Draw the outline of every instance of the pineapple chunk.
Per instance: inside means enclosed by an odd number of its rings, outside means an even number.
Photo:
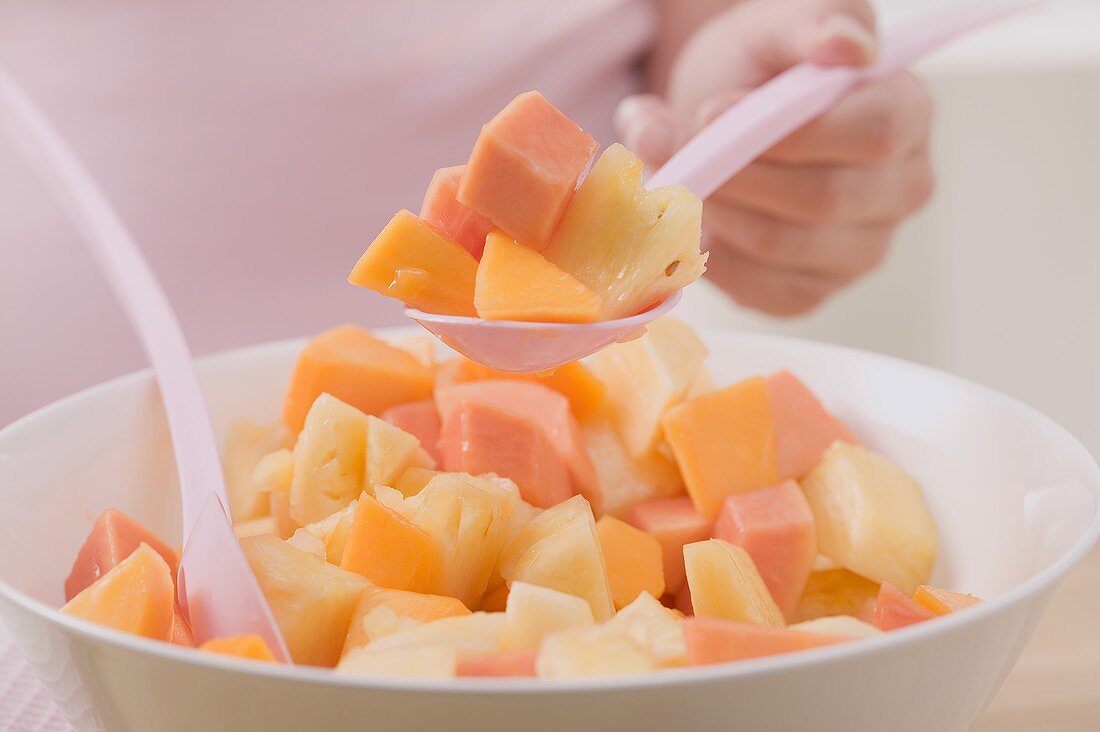
[[[412,497],[418,493],[429,483],[431,479],[441,471],[417,467],[408,467],[394,483],[392,487],[401,493],[406,497]]]
[[[786,622],[747,552],[718,538],[685,545],[684,554],[688,585],[695,614],[697,615],[764,625],[782,627]]]
[[[589,363],[591,370],[603,381],[606,390],[605,399],[611,419],[629,454],[636,458],[645,459],[653,453],[662,438],[661,416],[669,408],[679,403],[699,377],[708,351],[695,333],[678,319],[666,316],[650,323],[643,337],[627,342],[613,345],[592,356]]]
[[[301,526],[321,520],[342,509],[363,491],[368,425],[368,415],[326,393],[318,397],[309,411],[294,452],[295,461],[289,496],[291,517]]]
[[[293,476],[294,464],[294,454],[291,450],[284,448],[270,453],[262,458],[253,469],[252,479],[259,489],[267,493],[271,515],[275,523],[275,535],[282,539],[289,538],[299,526],[289,514],[289,494]]]
[[[454,649],[442,647],[405,648],[389,650],[375,650],[368,646],[354,650],[342,659],[336,669],[337,673],[366,677],[397,678],[449,678],[454,677],[458,654]]]
[[[424,458],[417,453],[421,445],[416,437],[374,416],[367,416],[365,475],[364,489],[369,491],[375,485],[392,486],[405,470],[416,462],[421,462]]]
[[[591,626],[594,622],[591,609],[584,599],[548,588],[521,582],[514,582],[509,589],[505,615],[506,619],[500,649],[507,651],[537,649],[546,635],[574,626]]]
[[[802,486],[814,515],[818,536],[819,551],[858,575],[880,583],[890,582],[909,595],[928,580],[935,562],[937,541],[935,526],[917,482],[888,460],[863,447],[837,442],[827,449],[821,464],[802,480]]]
[[[287,541],[288,544],[300,550],[311,554],[327,561],[324,542],[322,538],[306,528],[298,528],[294,533]]]
[[[681,624],[682,616],[679,612],[666,608],[654,597],[644,591],[629,605],[621,610],[604,626],[609,630],[622,634],[646,652],[654,664],[660,667],[682,666],[686,664],[686,647]]]
[[[582,496],[574,496],[568,500],[541,512],[528,523],[507,549],[500,566],[502,576],[510,583],[522,581],[550,588],[585,599],[589,603],[595,620],[602,621],[609,619],[614,612],[608,578],[590,506]]]
[[[964,609],[981,603],[982,599],[976,596],[921,584],[913,595],[914,600],[935,613],[941,615]]]
[[[457,473],[441,473],[433,478],[425,488],[413,498],[404,501],[411,506],[411,522],[431,537],[434,547],[430,572],[429,592],[457,597],[468,607],[478,607],[509,533],[509,518],[518,498],[513,496],[505,489],[485,479]]]
[[[371,587],[363,592],[352,619],[344,645],[344,655],[354,648],[365,645],[374,638],[402,630],[406,630],[417,625],[446,617],[470,614],[470,610],[455,598],[390,589]]]
[[[845,636],[859,638],[865,638],[877,635],[881,635],[883,631],[871,624],[850,615],[835,615],[801,622],[787,627],[792,630],[826,635]]]
[[[601,414],[580,424],[587,452],[596,471],[596,491],[598,500],[591,500],[597,513],[623,518],[633,505],[653,498],[668,497],[681,494],[684,490],[683,482],[675,463],[654,451],[640,458],[635,458],[628,453],[617,432],[606,415]]]
[[[623,634],[602,626],[571,628],[548,636],[543,642],[536,661],[537,675],[544,678],[578,678],[632,675],[649,672],[657,667],[645,649]]]
[[[421,624],[409,629],[382,636],[371,641],[366,647],[375,651],[430,647],[443,647],[462,652],[499,652],[506,621],[504,613],[475,612],[470,614],[449,616]]]
[[[842,568],[832,568],[812,572],[792,617],[795,622],[806,621],[828,616],[845,615],[857,615],[869,602],[875,599],[879,591],[879,584],[866,579]]]
[[[234,522],[242,522],[267,515],[269,511],[269,494],[263,485],[253,479],[253,471],[262,458],[270,452],[289,446],[290,438],[282,424],[267,426],[239,419],[231,425],[223,450],[222,461],[230,514]]]
[[[621,144],[613,144],[602,154],[573,196],[549,244],[542,252],[545,257],[603,298],[603,317],[609,319],[633,315],[662,300],[671,293],[698,279],[704,272],[707,255],[700,252],[702,205],[700,200],[683,186],[673,185],[647,192],[642,186],[643,163]]]
[[[357,499],[353,501],[344,508],[320,521],[309,525],[305,528],[320,537],[324,545],[326,560],[339,567],[351,529],[358,503]]]
[[[234,524],[234,531],[238,539],[259,534],[269,534],[274,536],[278,536],[278,529],[276,520],[274,516],[269,515]]]
[[[404,337],[393,341],[392,345],[413,356],[419,362],[426,367],[432,369],[436,366],[435,356],[438,340],[429,334],[423,334]]]
[[[321,558],[300,550],[274,537],[262,535],[240,539],[240,544],[282,632],[294,663],[332,667],[339,660],[351,619],[361,595],[370,584],[359,576],[331,565]]]

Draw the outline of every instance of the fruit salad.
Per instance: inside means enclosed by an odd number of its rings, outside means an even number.
[[[403,209],[392,218],[355,265],[348,280],[425,312],[499,320],[571,323],[586,323],[631,316],[655,305],[704,274],[706,255],[700,252],[702,202],[679,184],[646,191],[642,186],[642,161],[621,145],[611,145],[593,162],[598,146],[595,140],[536,91],[519,95],[482,129],[465,164],[435,171],[418,214]]]
[[[936,558],[937,532],[917,482],[887,457],[870,449],[794,374],[784,371],[717,385],[705,366],[707,347],[686,325],[668,316],[653,322],[644,336],[544,374],[502,374],[460,357],[439,361],[430,336],[391,342],[349,324],[319,334],[302,349],[287,390],[279,425],[234,424],[223,449],[231,513],[240,543],[297,664],[331,667],[335,673],[366,677],[599,677],[735,661],[843,643],[873,642],[872,637],[969,608],[980,599],[928,584]],[[275,658],[260,637],[194,638],[175,596],[176,551],[130,517],[109,509],[95,523],[65,583],[66,613],[144,637],[267,663]]]

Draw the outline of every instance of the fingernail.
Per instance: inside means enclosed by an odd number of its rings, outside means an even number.
[[[874,34],[852,16],[845,14],[832,14],[820,22],[815,33],[813,57],[815,61],[823,63],[852,64],[868,64],[877,54],[878,42]]]
[[[673,131],[652,117],[639,116],[630,121],[622,135],[624,144],[644,161],[651,164],[661,164],[671,153],[673,145]]]
[[[613,115],[613,124],[615,128],[621,135],[625,134],[625,130],[639,117],[645,115],[646,110],[658,104],[652,95],[634,95],[624,98],[617,106]]]

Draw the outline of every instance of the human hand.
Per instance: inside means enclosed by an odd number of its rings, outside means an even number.
[[[810,311],[829,296],[878,265],[886,255],[896,225],[927,202],[933,188],[933,175],[927,150],[933,103],[920,80],[906,72],[866,85],[847,96],[830,111],[789,136],[729,181],[704,203],[704,241],[711,252],[707,276],[741,304],[776,315],[794,315]],[[616,125],[625,144],[636,152],[653,171],[690,137],[747,92],[791,66],[806,60],[827,65],[863,65],[873,61],[877,49],[873,13],[866,0],[747,0],[703,22],[680,50],[670,68],[666,95],[640,95],[624,99],[616,113]]]

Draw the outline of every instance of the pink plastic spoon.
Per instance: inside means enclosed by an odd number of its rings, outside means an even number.
[[[187,608],[194,635],[198,643],[216,637],[260,633],[279,660],[290,662],[288,650],[264,597],[236,539],[224,506],[227,498],[216,442],[185,338],[172,309],[150,266],[97,185],[44,115],[0,67],[0,107],[7,109],[4,118],[11,134],[58,199],[80,233],[134,327],[153,366],[167,416],[176,459],[182,501],[185,544],[178,576],[180,603]]]
[[[930,51],[961,34],[1028,8],[1031,4],[939,8],[885,33],[880,58],[868,67],[823,67],[807,63],[795,66],[750,93],[696,135],[646,182],[649,189],[680,183],[704,200],[745,166],[788,135],[831,108],[840,99],[862,84],[897,73]],[[405,314],[462,354],[491,368],[510,372],[527,372],[551,369],[586,356],[610,344],[640,336],[648,322],[670,311],[680,299],[679,291],[654,308],[632,317],[582,325],[483,320],[478,318],[432,314],[409,308]]]

